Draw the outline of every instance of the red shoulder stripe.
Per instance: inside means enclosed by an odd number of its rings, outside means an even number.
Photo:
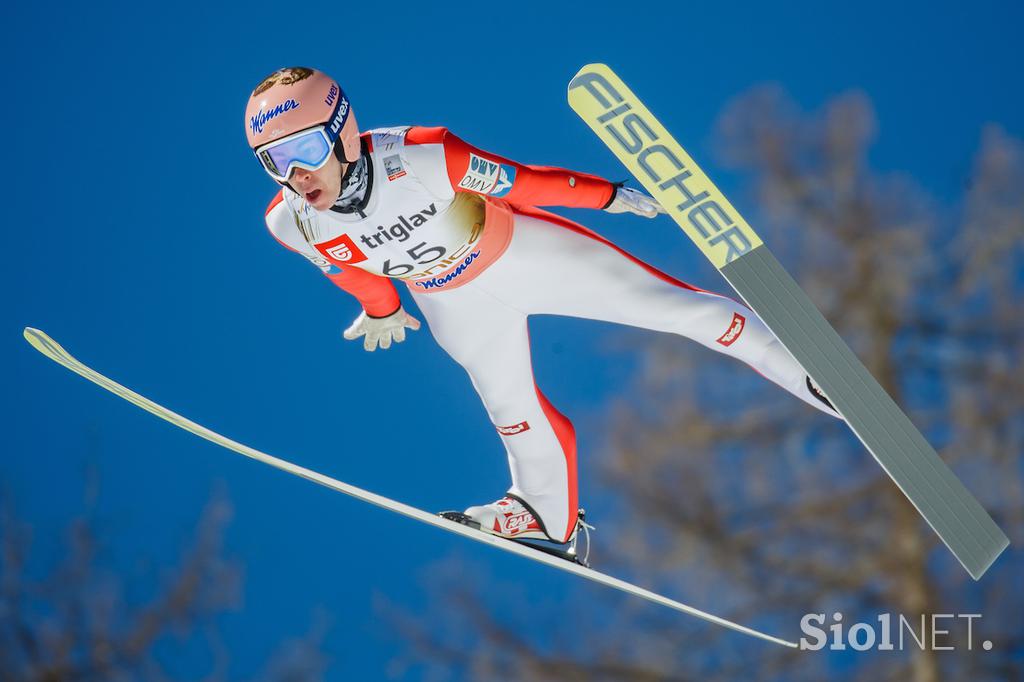
[[[414,126],[408,130],[405,139],[405,144],[408,145],[442,143],[444,137],[448,130],[444,127],[432,127]]]
[[[268,215],[277,205],[283,201],[283,190],[279,190],[275,196],[269,204],[264,215]]]

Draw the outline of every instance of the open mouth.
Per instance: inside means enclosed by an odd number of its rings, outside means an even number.
[[[317,189],[306,193],[305,197],[308,203],[315,203],[322,193],[322,189]]]

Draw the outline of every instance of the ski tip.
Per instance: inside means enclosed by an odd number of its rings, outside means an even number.
[[[47,334],[41,330],[31,327],[25,327],[23,331],[24,338],[38,351],[44,355],[56,360],[60,354],[68,355],[66,350],[65,350]]]
[[[567,90],[571,95],[573,89],[583,84],[584,77],[588,74],[592,74],[596,73],[605,76],[612,73],[611,69],[606,64],[600,63],[590,63],[581,67],[569,82]]]
[[[42,339],[49,338],[45,333],[38,329],[32,327],[26,326],[23,331],[23,336],[30,344],[39,349],[39,345]]]

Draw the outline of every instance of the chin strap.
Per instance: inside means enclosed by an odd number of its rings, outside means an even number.
[[[363,153],[358,160],[349,164],[342,178],[340,196],[330,210],[340,213],[358,213],[362,215],[368,203],[373,184],[373,167],[364,142],[362,146]]]
[[[351,161],[346,158],[343,145],[340,136],[335,142],[333,149],[334,154],[339,161],[344,164],[348,164],[355,163],[355,161]],[[360,156],[365,155],[367,151],[365,139],[360,135]]]

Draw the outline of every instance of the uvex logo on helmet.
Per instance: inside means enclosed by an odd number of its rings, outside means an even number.
[[[281,103],[266,111],[261,107],[259,111],[254,116],[250,117],[250,126],[254,134],[262,132],[267,122],[291,110],[299,108],[300,103],[293,99],[289,99]]]
[[[341,129],[345,122],[349,111],[349,101],[342,95],[341,100],[338,105],[337,109],[329,127],[331,134],[336,136],[340,133]]]

